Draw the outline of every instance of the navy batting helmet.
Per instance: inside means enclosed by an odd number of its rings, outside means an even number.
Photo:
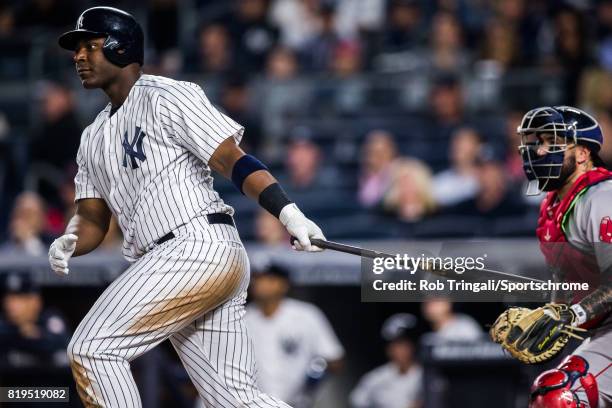
[[[75,30],[67,32],[60,36],[58,42],[61,47],[70,50],[75,50],[79,40],[89,37],[106,37],[103,47],[104,56],[113,64],[123,67],[135,62],[143,66],[144,54],[144,37],[142,29],[133,16],[126,12],[112,7],[94,7],[84,11],[78,19]]]

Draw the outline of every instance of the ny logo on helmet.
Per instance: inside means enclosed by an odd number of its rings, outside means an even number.
[[[123,162],[123,167],[127,167],[127,156],[130,156],[130,164],[132,169],[136,169],[139,168],[137,161],[136,163],[136,158],[142,162],[146,160],[146,156],[144,155],[142,143],[144,138],[146,135],[141,129],[140,127],[136,127],[135,136],[131,143],[128,139],[128,132],[126,131],[124,135],[124,139],[122,145],[124,149]]]
[[[83,26],[83,14],[81,14],[78,19],[77,21],[76,28],[77,29],[81,29]]]

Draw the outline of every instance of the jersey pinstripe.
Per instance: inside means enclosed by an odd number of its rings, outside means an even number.
[[[123,104],[111,115],[110,104],[98,114],[93,123],[84,130],[77,156],[78,172],[75,178],[76,200],[87,198],[103,198],[117,219],[124,236],[123,255],[131,262],[144,254],[158,238],[200,214],[221,212],[233,215],[233,209],[224,203],[213,189],[213,181],[208,161],[220,143],[233,136],[238,144],[243,134],[243,127],[216,109],[198,85],[157,76],[142,75],[132,88]]]

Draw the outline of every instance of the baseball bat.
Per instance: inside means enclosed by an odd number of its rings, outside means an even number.
[[[395,258],[396,256],[387,253],[359,247],[321,239],[311,238],[311,244],[323,249],[327,249],[350,254],[368,258]],[[509,279],[515,281],[544,283],[544,281],[539,279],[508,273],[500,271],[482,268],[477,270],[493,276],[498,279]],[[447,276],[448,271],[439,271],[432,269],[427,269],[426,271],[440,275]],[[291,237],[292,246],[296,239],[295,237]]]

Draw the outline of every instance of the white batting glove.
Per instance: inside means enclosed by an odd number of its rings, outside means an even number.
[[[65,276],[69,274],[68,262],[75,250],[78,237],[73,234],[65,234],[53,241],[49,249],[49,260],[52,270],[61,276]]]
[[[322,248],[312,245],[310,239],[312,238],[325,239],[321,229],[312,221],[305,216],[299,209],[295,203],[284,206],[279,215],[279,219],[291,236],[296,238],[292,243],[293,248],[298,251],[319,252],[323,250]]]

